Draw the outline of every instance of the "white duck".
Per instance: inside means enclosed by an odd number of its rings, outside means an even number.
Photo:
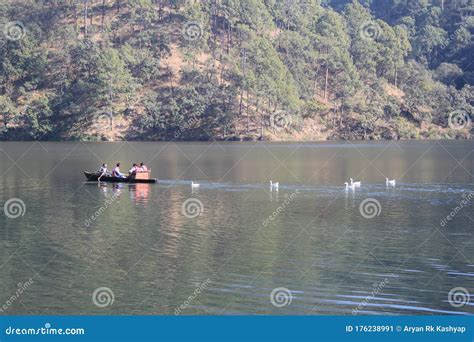
[[[386,180],[386,186],[390,186],[388,185],[394,186],[396,185],[396,181],[395,179],[391,180],[390,181],[387,177]]]
[[[274,190],[272,189],[278,190],[279,186],[279,183],[277,182],[273,183],[270,179],[270,190]]]
[[[192,180],[191,187],[194,188],[199,188],[200,186],[200,184],[196,183],[195,184]]]
[[[343,183],[345,184],[345,189],[348,190],[349,188],[353,190],[355,189],[355,186],[351,184],[350,186],[348,182]]]
[[[353,187],[361,187],[361,183],[360,181],[354,182],[352,178],[350,178],[352,188]]]

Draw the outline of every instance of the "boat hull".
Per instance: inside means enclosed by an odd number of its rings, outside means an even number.
[[[124,183],[156,183],[158,179],[137,179],[128,177],[126,178],[122,178],[107,176],[103,175],[105,176],[100,177],[100,182]],[[88,181],[92,181],[97,182],[99,181],[99,176],[101,176],[97,173],[88,172],[84,171],[85,176]]]

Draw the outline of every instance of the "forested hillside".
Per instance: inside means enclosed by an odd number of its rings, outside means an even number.
[[[469,0],[195,0],[15,0],[0,3],[0,140],[277,140],[470,138],[471,120],[473,114],[474,50],[471,35],[474,29],[474,2]]]

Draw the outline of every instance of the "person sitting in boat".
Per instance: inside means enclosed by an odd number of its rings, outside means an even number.
[[[135,162],[132,167],[129,171],[129,176],[132,176],[136,174],[139,170],[138,166]]]
[[[126,175],[122,174],[120,171],[120,163],[117,163],[115,168],[113,169],[112,174],[113,177],[122,178],[126,178]]]
[[[108,173],[107,164],[105,163],[103,163],[101,167],[97,170],[98,174],[102,175],[106,175]]]
[[[144,172],[148,171],[148,169],[146,165],[145,166],[143,162],[141,163],[140,164],[139,170],[140,172]]]

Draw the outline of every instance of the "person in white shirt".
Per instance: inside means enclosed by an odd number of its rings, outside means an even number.
[[[148,171],[148,169],[146,165],[145,166],[143,162],[141,163],[140,164],[139,170],[142,172],[144,172]]]
[[[100,175],[104,175],[108,173],[107,164],[104,163],[99,169],[98,172]]]
[[[122,178],[126,178],[126,175],[122,174],[120,171],[120,163],[117,163],[115,168],[113,169],[112,174],[113,177]]]
[[[136,163],[134,163],[132,167],[129,171],[129,175],[131,176],[137,173],[138,171],[138,167]]]

